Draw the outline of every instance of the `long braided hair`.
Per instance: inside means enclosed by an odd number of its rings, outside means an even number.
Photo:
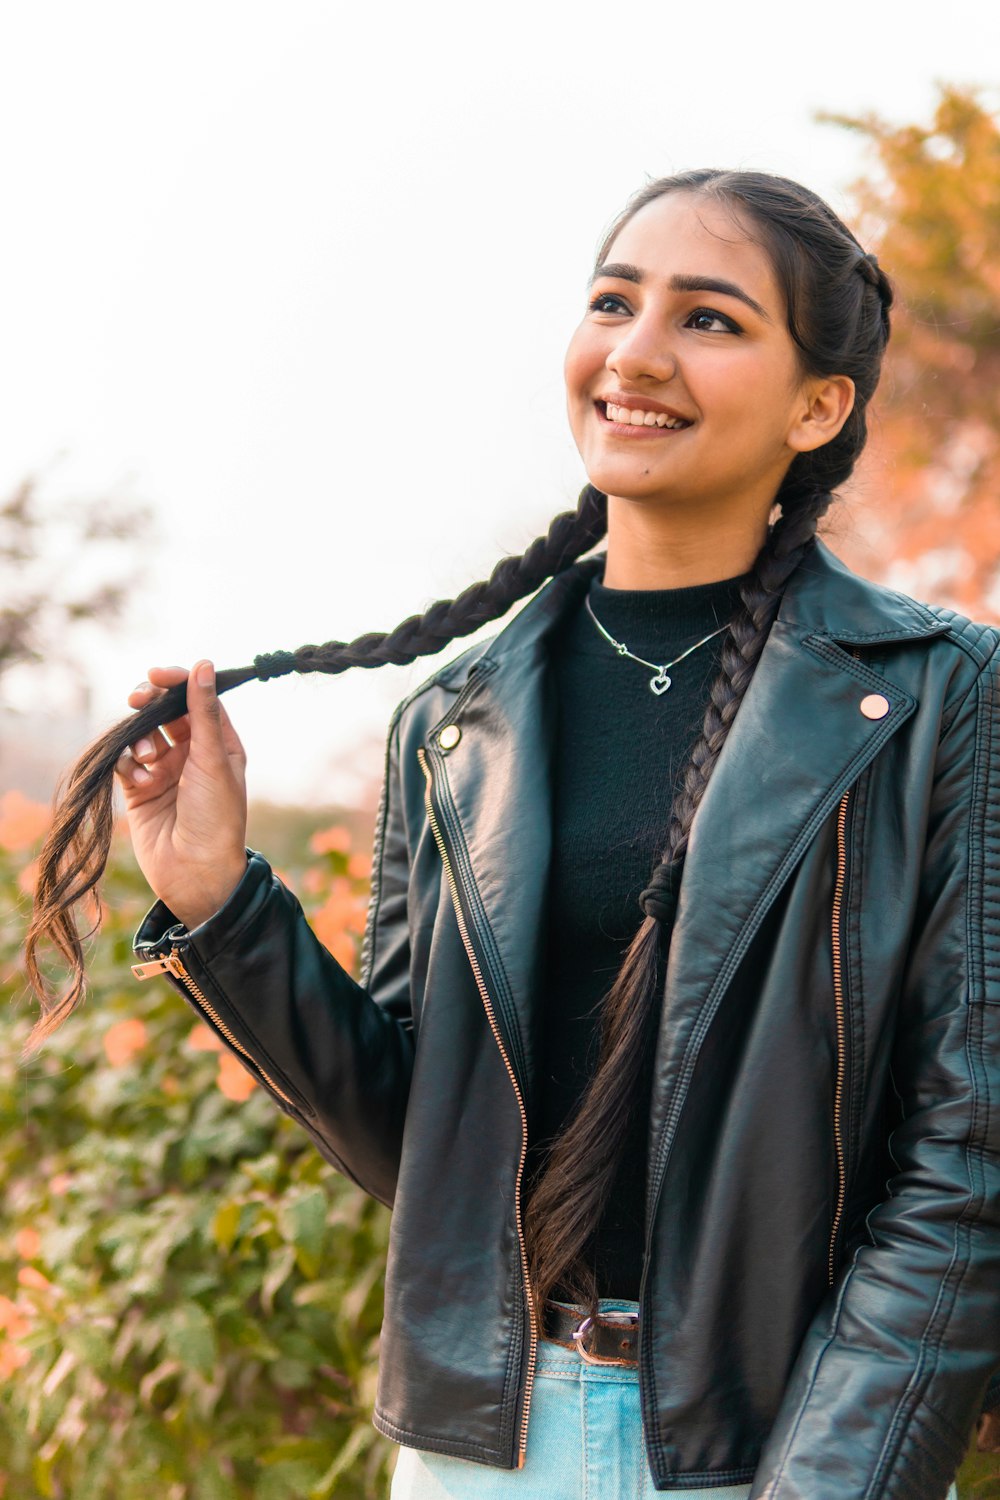
[[[774,499],[780,510],[740,588],[740,604],[730,620],[700,735],[692,747],[670,813],[663,852],[639,900],[645,916],[601,1005],[601,1035],[595,1074],[531,1185],[524,1223],[533,1298],[540,1307],[558,1285],[593,1312],[597,1305],[596,1280],[587,1250],[621,1162],[636,1090],[651,1044],[651,1022],[693,819],[763,650],[788,579],[809,551],[835,488],[849,477],[867,439],[866,410],[878,380],[890,327],[891,285],[882,270],[825,202],[800,184],[771,174],[704,169],[653,181],[633,196],[604,239],[596,262],[603,263],[620,228],[646,204],[670,191],[707,195],[731,209],[738,229],[757,238],[769,256],[785,298],[788,330],[798,349],[803,375],[848,375],[855,383],[855,405],[837,437],[815,451],[796,455]],[[110,729],[88,749],[68,774],[39,862],[34,911],[25,942],[27,971],[42,1011],[25,1047],[32,1054],[78,1005],[84,994],[84,943],[100,926],[99,890],[113,834],[114,766],[129,745],[186,712],[186,685],[180,684]],[[587,484],[574,511],[561,512],[521,556],[501,559],[488,578],[404,621],[392,631],[257,656],[252,666],[218,672],[217,691],[292,672],[337,674],[351,668],[410,663],[506,614],[511,607],[592,549],[607,532],[607,497]],[[49,941],[69,969],[69,984],[62,994],[52,991],[39,965],[39,944]],[[75,913],[82,903],[91,907],[90,928],[81,930]]]

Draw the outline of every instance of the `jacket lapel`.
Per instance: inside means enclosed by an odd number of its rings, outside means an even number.
[[[850,655],[850,646],[938,635],[949,628],[917,604],[856,576],[820,542],[794,575],[696,816],[684,871],[665,982],[671,1025],[660,1029],[657,1072],[674,1075],[699,1016],[710,1015],[745,950],[805,848],[846,790],[918,706],[914,694]],[[530,1041],[544,969],[546,899],[551,847],[553,705],[545,683],[549,638],[559,621],[581,601],[593,573],[603,568],[604,554],[576,565],[548,583],[486,647],[478,661],[479,686],[462,693],[460,748],[446,759],[436,754],[443,795],[451,800],[467,855],[466,874],[481,916],[479,941],[493,970],[501,1022],[530,1097],[536,1050]],[[859,704],[873,692],[886,696],[890,709],[880,720],[866,717]]]

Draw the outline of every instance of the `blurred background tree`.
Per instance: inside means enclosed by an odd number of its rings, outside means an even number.
[[[849,493],[850,530],[835,520],[831,544],[853,567],[919,598],[943,602],[979,620],[1000,620],[1000,119],[982,92],[942,86],[931,124],[894,126],[872,114],[859,117],[825,114],[818,117],[864,136],[873,167],[853,188],[858,236],[876,251],[898,292],[885,374],[875,401],[869,446]]]
[[[152,512],[124,494],[58,501],[50,497],[40,476],[26,477],[0,504],[0,767],[3,786],[47,798],[58,774],[93,733],[88,654],[100,632],[123,624],[142,575],[144,550],[151,543]]]
[[[0,506],[0,685],[14,667],[56,663],[80,668],[74,653],[74,628],[86,622],[107,627],[119,619],[139,570],[141,540],[147,540],[152,519],[150,509],[109,496],[60,504],[45,501],[38,477],[27,477]]]

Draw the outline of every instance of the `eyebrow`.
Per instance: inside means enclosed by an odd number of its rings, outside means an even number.
[[[734,297],[748,306],[769,324],[773,320],[761,305],[736,283],[723,279],[691,274],[676,274],[668,282],[670,290],[678,293],[693,292],[713,292]],[[596,268],[590,280],[589,286],[601,276],[629,281],[640,285],[646,278],[646,273],[631,263],[605,262]]]

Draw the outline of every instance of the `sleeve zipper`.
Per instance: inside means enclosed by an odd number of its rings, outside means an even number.
[[[231,1047],[251,1064],[251,1071],[263,1078],[272,1092],[297,1114],[301,1114],[301,1108],[283,1091],[237,1039],[230,1029],[223,1021],[202,990],[186,970],[176,946],[167,957],[132,965],[132,973],[138,980],[145,980],[159,974],[168,973],[181,982],[193,998],[198,1006],[211,1020],[216,1029]]]

